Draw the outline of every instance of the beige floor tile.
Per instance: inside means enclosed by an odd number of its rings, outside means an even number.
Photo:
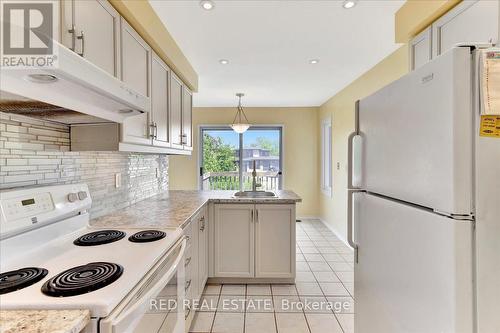
[[[328,313],[332,314],[332,310],[329,301],[323,296],[300,296],[300,300],[302,301],[303,305],[304,312],[309,313]]]
[[[304,313],[276,313],[276,320],[279,333],[309,333],[309,331],[305,317]]]
[[[317,254],[320,252],[315,248],[317,247],[311,246],[301,246],[300,248],[304,254]]]
[[[315,246],[319,248],[320,247],[329,247],[331,246],[330,242],[326,241],[315,241],[313,242],[314,246]]]
[[[313,273],[315,277],[318,282],[340,282],[338,278],[335,273],[330,271],[331,272],[315,272]]]
[[[318,283],[316,282],[297,282],[296,285],[297,290],[299,295],[308,296],[323,296],[323,293]]]
[[[275,318],[273,313],[247,313],[245,320],[245,333],[276,333],[276,327]]]
[[[296,272],[296,282],[316,282],[316,279],[312,272]]]
[[[335,297],[329,296],[327,297],[328,301],[332,304],[333,311],[336,313],[348,313],[350,314],[355,313],[354,305],[354,301],[352,297]]]
[[[304,257],[306,261],[311,262],[325,262],[325,258],[320,254],[304,254]]]
[[[326,261],[341,262],[345,263],[345,261],[341,254],[337,254],[332,253],[328,254],[323,254],[323,258],[324,257]]]
[[[264,284],[262,285],[258,284],[256,285],[247,285],[247,295],[271,295],[271,291],[270,286],[269,284]]]
[[[221,290],[222,285],[215,285],[209,284],[211,285],[206,285],[205,289],[203,293],[203,294],[208,295],[219,295]]]
[[[247,296],[246,307],[246,311],[249,312],[272,312],[274,311],[273,302],[272,296]]]
[[[311,270],[307,262],[296,262],[296,270],[297,272],[304,271],[311,271]]]
[[[336,314],[336,316],[340,324],[344,331],[344,333],[354,333],[354,314]]]
[[[213,312],[217,310],[218,303],[219,297],[218,295],[203,295],[200,300],[198,304],[194,303],[192,303],[196,306],[193,308],[197,311],[206,312]]]
[[[246,300],[246,296],[240,295],[242,296],[226,295],[221,295],[219,301],[218,306],[218,310],[216,311],[227,312],[244,312],[245,308]]]
[[[354,297],[354,283],[343,283],[345,288],[346,288],[351,295],[352,296]]]
[[[336,249],[333,247],[317,247],[318,251],[322,254],[336,254],[338,253]]]
[[[244,333],[244,319],[245,313],[225,313],[217,312],[215,319],[213,328],[212,333]]]
[[[276,285],[271,285],[273,295],[297,295],[297,291],[295,285],[293,284],[288,285],[286,284],[278,284]]]
[[[327,261],[331,268],[336,272],[349,271],[353,271],[353,267],[349,264],[345,262],[339,262],[331,261]]]
[[[341,283],[328,283],[322,282],[320,283],[321,289],[322,289],[325,296],[349,296],[348,292]]]
[[[226,284],[222,286],[221,295],[246,295],[246,286],[244,285],[232,285]]]
[[[306,260],[303,254],[301,253],[296,253],[296,262],[302,262],[306,261]]]
[[[316,272],[327,272],[332,271],[331,267],[325,262],[308,262],[308,263],[310,267],[311,271]]]
[[[303,312],[303,305],[300,300],[298,296],[273,296],[274,309],[276,313],[289,312]]]
[[[337,275],[342,282],[350,283],[354,282],[354,272],[352,271],[348,272],[338,272]]]
[[[307,321],[310,327],[311,333],[342,333],[342,330],[337,320],[333,314],[324,314],[310,313],[306,313]]]
[[[215,312],[197,312],[194,317],[193,322],[191,326],[190,332],[209,332],[211,331],[215,315]]]

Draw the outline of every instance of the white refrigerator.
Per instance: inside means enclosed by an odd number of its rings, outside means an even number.
[[[356,130],[349,138],[348,241],[355,249],[355,333],[500,333],[500,137],[479,135],[481,118],[481,100],[479,84],[480,51],[472,47],[456,47],[356,104]]]

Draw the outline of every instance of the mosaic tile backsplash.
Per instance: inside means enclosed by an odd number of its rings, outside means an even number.
[[[68,126],[0,112],[0,190],[30,186],[37,186],[83,182],[88,184],[93,201],[91,216],[96,217],[109,213],[164,191],[168,189],[168,156],[162,155],[110,152],[70,152],[70,130]],[[115,188],[115,176],[117,172],[121,174],[121,187]]]

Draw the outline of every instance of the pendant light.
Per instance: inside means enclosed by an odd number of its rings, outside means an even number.
[[[245,132],[250,126],[250,125],[241,105],[241,98],[245,95],[242,93],[237,93],[236,95],[239,99],[237,110],[237,112],[235,116],[232,124],[231,127],[235,132],[240,134]]]

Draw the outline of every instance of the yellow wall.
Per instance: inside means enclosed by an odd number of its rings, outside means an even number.
[[[408,48],[406,45],[401,47],[326,102],[319,108],[318,127],[322,120],[328,117],[332,118],[333,162],[333,197],[328,197],[319,192],[319,216],[341,237],[346,241],[347,227],[346,213],[347,199],[347,137],[354,129],[355,102],[369,95],[408,72]],[[322,136],[318,135],[318,147]],[[336,169],[339,162],[340,169]]]
[[[318,177],[317,173],[318,153],[317,145],[318,119],[317,108],[245,108],[245,113],[252,124],[261,124],[265,125],[278,124],[284,126],[283,138],[284,154],[283,172],[285,189],[293,190],[302,197],[303,201],[297,205],[297,216],[317,216]],[[199,125],[221,125],[228,124],[233,120],[236,108],[194,108],[193,113],[194,150],[192,156],[188,157],[182,156],[171,156],[169,160],[169,171],[170,189],[197,189],[198,183],[198,158],[199,154],[198,145]]]

